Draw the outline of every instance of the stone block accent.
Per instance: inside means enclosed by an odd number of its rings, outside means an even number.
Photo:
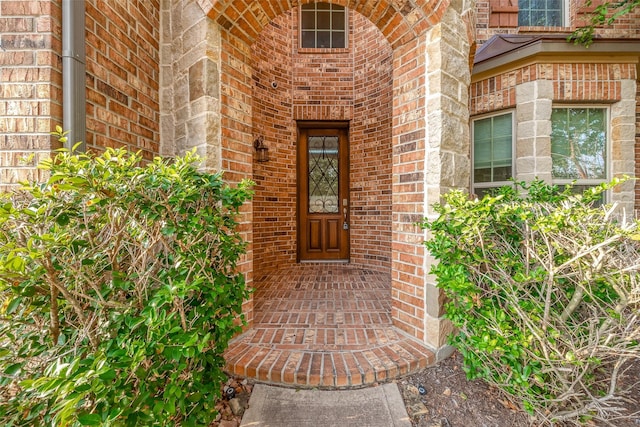
[[[621,100],[611,106],[610,112],[611,132],[610,138],[611,144],[611,175],[616,177],[629,176],[637,176],[638,161],[637,157],[638,145],[636,131],[640,119],[637,115],[638,107],[637,100],[638,84],[635,79],[621,80]],[[628,214],[632,214],[637,207],[638,190],[634,191],[634,187],[639,187],[635,182],[629,182],[613,190],[611,200],[619,203],[621,208],[625,209]]]

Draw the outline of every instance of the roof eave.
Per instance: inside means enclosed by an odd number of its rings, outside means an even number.
[[[552,60],[554,56],[563,62],[573,62],[577,60],[588,62],[596,62],[619,60],[623,57],[630,58],[624,62],[637,62],[640,55],[640,39],[599,39],[595,41],[587,48],[581,45],[576,45],[564,40],[543,38],[526,45],[521,48],[501,54],[474,64],[472,72],[472,79],[476,80],[478,77],[492,74],[505,68],[509,68],[529,62],[534,58],[545,57]],[[568,61],[569,56],[572,60]]]

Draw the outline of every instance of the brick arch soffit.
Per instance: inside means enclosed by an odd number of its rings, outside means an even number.
[[[370,20],[384,35],[394,49],[399,46],[421,35],[440,21],[451,0],[382,0],[378,1],[364,0],[322,0],[341,5],[358,12]],[[303,4],[312,2],[317,0],[264,0],[259,2],[250,0],[197,0],[199,5],[209,18],[216,22],[223,28],[249,45],[253,44],[264,27],[275,18],[288,10]]]

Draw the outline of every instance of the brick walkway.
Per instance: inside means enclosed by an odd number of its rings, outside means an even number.
[[[386,274],[342,264],[302,264],[283,269],[256,280],[254,298],[254,327],[232,341],[225,355],[229,372],[264,382],[299,386],[341,388],[367,385],[404,375],[433,363],[435,357],[431,351],[393,326],[391,319],[390,278]]]

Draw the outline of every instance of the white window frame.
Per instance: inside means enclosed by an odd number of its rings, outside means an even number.
[[[611,110],[609,105],[595,104],[554,104],[551,109],[577,109],[581,108],[590,109],[600,109],[605,111],[605,134],[605,177],[601,179],[583,179],[557,178],[553,177],[553,168],[552,171],[552,183],[559,186],[572,185],[579,186],[592,187],[610,181],[612,172],[612,164],[611,159],[612,151],[611,128]],[[609,198],[609,192],[604,192],[605,204]],[[553,123],[550,117],[551,128],[553,129]]]
[[[303,20],[302,16],[303,10],[303,5],[300,5],[298,13],[299,17],[298,21],[299,23],[299,28],[298,32],[299,42],[298,44],[300,49],[307,49],[312,50],[323,49],[336,50],[347,49],[349,46],[349,8],[343,6],[344,8],[344,16],[345,20],[344,25],[344,47],[303,47],[303,31],[305,30],[303,27]],[[316,8],[314,9],[317,13],[317,3],[324,3],[333,4],[328,1],[318,1],[305,4],[305,6],[308,5],[313,4]],[[317,26],[313,31],[318,31]],[[329,31],[334,32],[333,27]],[[335,6],[342,6],[340,5],[332,4]]]
[[[561,6],[562,16],[562,21],[560,26],[550,26],[544,25],[544,27],[558,28],[569,27],[569,16],[570,8],[568,0],[561,0],[562,4]],[[518,19],[518,27],[540,27],[537,25],[521,25],[519,21],[519,16]]]
[[[475,116],[471,118],[471,151],[470,155],[471,161],[471,187],[473,194],[476,194],[476,189],[485,189],[498,188],[504,186],[512,186],[514,181],[497,181],[477,183],[475,181],[475,122],[481,120],[493,117],[502,116],[507,114],[511,115],[511,176],[513,180],[516,176],[516,112],[513,108],[508,110],[503,110]]]

